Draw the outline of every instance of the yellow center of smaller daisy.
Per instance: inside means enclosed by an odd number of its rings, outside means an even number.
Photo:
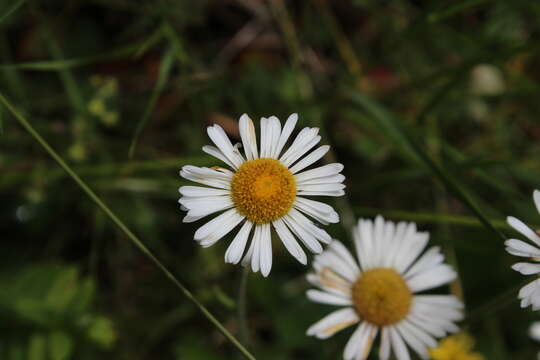
[[[353,285],[352,292],[352,299],[356,310],[359,316],[369,322],[376,325],[382,326],[394,324],[403,319],[409,312],[412,300],[412,294],[405,281],[401,275],[393,269],[389,268],[378,268],[364,271]]]
[[[480,353],[474,352],[472,350],[474,343],[473,339],[467,334],[462,333],[447,337],[439,342],[438,348],[429,349],[430,358],[434,360],[486,360]]]
[[[245,216],[249,220],[257,224],[264,224],[275,220],[286,214],[291,208],[296,197],[296,183],[293,174],[283,165],[278,160],[267,158],[263,158],[244,162],[234,175],[231,186],[232,199],[239,213]]]

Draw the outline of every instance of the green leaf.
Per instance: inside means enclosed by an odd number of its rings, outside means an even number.
[[[73,342],[71,338],[66,334],[59,331],[54,331],[49,336],[49,352],[51,360],[64,360],[69,358],[73,351]]]
[[[116,334],[112,322],[108,318],[101,316],[97,316],[92,322],[88,330],[87,334],[90,340],[94,341],[95,343],[104,348],[110,348],[116,340]]]
[[[50,289],[45,299],[47,306],[59,312],[64,312],[66,308],[75,296],[78,290],[78,286],[77,282],[78,278],[78,270],[73,267],[65,270],[59,275]]]
[[[30,339],[28,350],[28,360],[46,360],[46,339],[44,335],[38,334],[34,334]]]

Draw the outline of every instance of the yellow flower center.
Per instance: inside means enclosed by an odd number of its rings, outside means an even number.
[[[484,360],[484,357],[480,353],[472,352],[474,342],[472,338],[466,334],[462,333],[447,337],[439,342],[439,347],[429,350],[430,357],[435,360]]]
[[[291,208],[296,197],[296,183],[293,174],[283,165],[279,161],[268,158],[262,158],[245,162],[234,175],[231,186],[232,199],[238,211],[249,220],[257,224],[264,224],[275,220],[286,214]]]
[[[403,319],[409,312],[412,300],[412,294],[405,281],[401,275],[393,269],[389,268],[378,268],[364,271],[353,285],[352,292],[352,299],[356,310],[359,316],[369,322],[376,325],[382,326],[394,324]]]

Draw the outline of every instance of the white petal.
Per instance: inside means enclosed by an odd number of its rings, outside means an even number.
[[[300,239],[309,250],[317,254],[322,252],[322,247],[320,243],[308,232],[299,224],[295,220],[295,219],[287,215],[285,215],[282,219],[291,231],[295,234],[298,239]]]
[[[521,289],[518,295],[519,298],[522,299],[521,303],[521,307],[526,307],[533,304],[533,310],[539,307],[540,303],[540,279],[536,279],[538,280],[533,281],[525,286]]]
[[[261,240],[263,228],[261,225],[259,225],[255,227],[255,229],[254,236],[252,241],[253,241],[254,246],[253,247],[253,253],[251,257],[251,267],[253,272],[258,272],[260,268],[260,258]]]
[[[203,206],[201,202],[197,203],[197,206],[193,207],[190,207],[188,212],[186,216],[188,216],[191,218],[201,218],[217,212],[225,210],[230,208],[234,206],[234,204],[230,198],[227,198],[220,201],[204,202],[207,205]]]
[[[540,190],[535,190],[533,193],[533,197],[537,211],[540,213]]]
[[[315,136],[315,137],[305,144],[304,144],[293,152],[291,154],[287,159],[283,161],[286,166],[288,167],[295,163],[300,158],[307,153],[321,141],[321,136]],[[295,173],[294,171],[293,174]]]
[[[230,189],[230,184],[232,180],[232,172],[231,174],[223,169],[219,169],[219,170],[202,167],[188,165],[181,168],[180,174],[183,178],[206,185],[223,189]]]
[[[357,269],[352,268],[345,262],[343,258],[333,251],[326,251],[321,254],[315,257],[314,266],[317,270],[323,272],[325,268],[330,269],[345,279],[350,283],[352,283],[356,281],[360,272],[355,270]],[[321,277],[323,277],[323,273],[321,273]]]
[[[212,232],[205,237],[199,240],[200,245],[204,247],[208,247],[213,245],[227,234],[239,224],[245,217],[236,212],[233,208],[234,211],[232,216],[225,221],[217,228]]]
[[[203,209],[209,206],[213,207],[220,206],[228,206],[233,203],[231,197],[227,195],[223,196],[218,196],[196,197],[191,197],[183,196],[177,201],[182,205],[189,210],[198,209]]]
[[[318,240],[324,243],[329,244],[332,240],[329,234],[324,230],[318,227],[312,222],[297,210],[293,208],[289,212],[288,216],[292,217],[295,221],[307,231],[314,237]]]
[[[330,337],[339,331],[345,328],[358,322],[359,320],[355,310],[350,307],[345,307],[347,308],[340,309],[333,312],[323,318],[316,323],[309,327],[306,333],[309,336],[315,336],[320,339],[325,339]]]
[[[456,297],[452,295],[414,295],[415,302],[432,305],[436,307],[445,307],[449,308],[462,309],[464,306],[462,302]]]
[[[341,183],[345,180],[345,176],[341,174],[336,174],[338,175],[334,175],[325,177],[315,178],[299,182],[296,183],[300,186],[310,185],[331,184],[336,184]],[[344,188],[345,186],[341,187]]]
[[[257,141],[255,128],[253,122],[247,114],[243,114],[240,118],[239,125],[240,134],[242,141],[244,150],[246,154],[248,160],[258,159]]]
[[[423,330],[414,325],[406,318],[400,322],[399,326],[404,328],[404,330],[409,332],[415,337],[423,343],[425,347],[429,348],[433,348],[437,347],[437,340],[433,337]]]
[[[296,240],[287,227],[281,219],[276,219],[273,223],[275,229],[277,233],[285,247],[291,255],[297,259],[301,264],[306,265],[307,263],[307,258],[305,253]]]
[[[356,276],[360,275],[360,270],[355,260],[351,254],[345,246],[338,240],[334,240],[329,246],[330,249],[337,254]]]
[[[384,326],[381,330],[381,342],[379,350],[379,360],[388,360],[390,356],[391,351],[390,342],[390,337],[388,327]]]
[[[540,273],[540,264],[535,264],[520,262],[522,263],[517,263],[512,266],[512,269],[519,272],[524,275],[530,275]]]
[[[260,152],[260,157],[263,158],[268,158],[269,156],[269,150],[270,145],[269,142],[271,134],[270,133],[271,130],[269,125],[269,121],[267,118],[263,117],[260,121],[260,137],[261,141]]]
[[[422,272],[406,280],[407,284],[412,292],[418,292],[429,289],[437,287],[450,282],[456,278],[456,274],[454,270],[449,266],[445,264],[441,264],[433,268],[428,271]]]
[[[410,360],[410,356],[405,344],[403,340],[393,325],[388,327],[389,331],[390,339],[393,351],[395,355],[398,360]]]
[[[510,239],[505,241],[505,245],[507,246],[506,250],[511,254],[518,256],[525,257],[529,257],[540,258],[540,250],[539,248],[520,240],[516,239]]]
[[[250,245],[244,257],[241,262],[242,267],[243,266],[247,266],[251,264],[253,255],[254,247],[255,242],[253,241],[255,237],[255,233],[260,230],[257,230],[257,228],[261,226],[258,225],[255,225],[255,229],[253,237],[252,237]]]
[[[294,174],[300,171],[319,160],[321,158],[329,151],[330,147],[330,146],[326,145],[323,145],[312,152],[305,157],[297,163],[289,170]]]
[[[443,262],[444,256],[440,252],[440,248],[437,246],[431,248],[422,255],[422,257],[417,260],[407,271],[404,275],[405,278],[410,278],[422,272],[429,271],[430,269]]]
[[[333,305],[344,305],[342,306],[352,305],[350,298],[346,298],[342,296],[335,294],[331,294],[322,291],[311,289],[306,292],[307,298],[314,302]]]
[[[228,137],[222,127],[216,124],[216,125],[208,127],[207,130],[208,135],[217,147],[229,160],[236,169],[240,167],[244,160],[237,149],[234,148]]]
[[[287,151],[281,156],[279,160],[287,167],[292,164],[294,159],[297,159],[309,149],[306,150],[308,144],[318,137],[317,136],[319,129],[317,128],[308,128],[306,127],[301,130]]]
[[[203,219],[206,215],[195,216],[187,215],[182,219],[182,222],[187,223],[191,223],[201,219],[202,217]],[[186,211],[189,209],[184,209],[182,210]]]
[[[179,188],[179,191],[182,195],[192,197],[203,197],[210,196],[229,195],[230,191],[229,190],[209,188],[205,187],[193,186],[183,186]]]
[[[344,166],[339,163],[332,163],[323,166],[304,171],[294,175],[297,183],[301,183],[315,179],[328,177],[333,176],[339,174],[343,170]]]
[[[395,327],[400,335],[403,339],[422,359],[428,359],[428,354],[426,346],[422,342],[421,340],[416,337],[414,333],[413,333],[400,321]]]
[[[326,225],[330,223],[339,223],[339,216],[332,207],[324,203],[300,197],[296,197],[294,204],[295,208],[313,218],[323,224]]]
[[[272,265],[272,246],[271,239],[270,224],[263,224],[262,227],[261,239],[260,258],[260,263],[261,273],[265,278],[269,275]]]
[[[420,254],[424,249],[428,242],[429,238],[429,233],[425,232],[417,232],[411,237],[409,241],[408,246],[402,248],[403,250],[397,259],[399,259],[395,264],[396,268],[399,273],[405,272],[413,262]]]
[[[346,193],[342,190],[338,190],[336,191],[300,191],[296,194],[298,195],[309,196],[322,196],[339,197],[344,195]]]
[[[307,184],[297,185],[297,189],[300,191],[326,191],[324,192],[331,191],[337,191],[341,190],[345,188],[345,185],[340,183],[334,183],[332,184]]]
[[[276,159],[279,157],[276,154],[281,133],[281,124],[278,118],[272,115],[269,119],[271,123],[270,124],[272,131],[271,133],[272,135],[270,142],[270,148],[269,157],[272,158]]]
[[[367,358],[378,329],[377,327],[365,321],[360,324],[351,337],[347,343],[344,352],[344,359],[347,360],[357,359],[358,360],[363,360]]]
[[[431,304],[427,302],[423,301],[417,297],[415,297],[411,312],[412,313],[421,318],[424,318],[425,321],[442,324],[455,322],[463,319],[463,313],[460,309],[453,307],[447,307],[439,305]]]
[[[447,334],[442,327],[436,323],[429,321],[425,321],[417,316],[416,314],[411,313],[407,316],[407,320],[411,322],[415,326],[429,334],[436,337],[443,337]]]
[[[208,237],[211,234],[217,231],[222,227],[229,223],[235,223],[240,217],[240,221],[243,217],[234,209],[230,209],[224,213],[214,218],[202,226],[195,232],[194,239],[198,241]]]
[[[246,245],[253,223],[247,220],[243,225],[233,240],[230,244],[225,254],[225,262],[228,263],[237,264],[240,260],[245,249]]]
[[[295,113],[290,115],[285,124],[282,131],[280,136],[279,141],[275,150],[274,157],[278,159],[284,146],[292,132],[293,131],[298,119],[298,115]]]
[[[537,245],[540,246],[540,237],[526,225],[523,222],[516,218],[509,216],[511,217],[507,217],[507,223],[514,228],[514,229],[522,234]]]
[[[202,147],[203,152],[204,152],[224,162],[229,166],[234,169],[238,168],[237,167],[216,147],[208,145],[206,145]]]
[[[346,279],[340,275],[337,271],[328,267],[322,268],[318,268],[318,266],[314,264],[316,268],[317,273],[315,274],[312,273],[307,275],[307,278],[310,283],[318,287],[322,290],[328,293],[334,294],[339,296],[347,298],[351,298],[351,290],[352,286],[351,282]]]
[[[357,255],[360,261],[361,269],[366,270],[379,265],[373,263],[373,258],[370,256],[373,252],[373,242],[372,229],[373,225],[371,221],[367,220],[359,219],[357,227],[357,235],[355,236],[355,240],[357,252]]]

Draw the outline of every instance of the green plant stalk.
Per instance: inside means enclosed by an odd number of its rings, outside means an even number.
[[[502,241],[507,239],[500,231],[496,229],[473,201],[469,195],[458,181],[440,165],[431,158],[420,146],[409,132],[393,116],[372,100],[358,93],[354,93],[351,97],[353,102],[359,105],[384,126],[387,131],[393,134],[396,139],[410,152],[415,156],[415,159],[421,161],[453,194],[475,214],[483,225],[497,235]]]
[[[0,95],[0,101],[17,120],[21,125],[71,177],[83,191],[122,231],[135,246],[148,258],[154,263],[157,267],[201,312],[247,359],[255,360],[255,358],[217,319],[202,303],[198,301],[195,297],[172,273],[142,242],[115,214],[71,168],[62,158],[41,136],[32,126],[11,104],[1,93]]]

